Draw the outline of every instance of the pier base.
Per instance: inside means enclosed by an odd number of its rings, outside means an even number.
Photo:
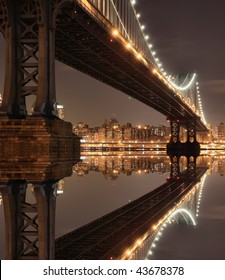
[[[10,160],[22,162],[23,161],[50,161],[48,162],[57,161],[73,161],[79,159],[80,155],[80,139],[72,133],[72,124],[59,119],[49,119],[41,117],[28,117],[25,119],[13,119],[0,117],[0,155],[1,161],[5,161],[9,162]]]
[[[200,144],[196,141],[192,142],[188,142],[184,143],[179,142],[173,143],[175,142],[169,142],[167,145],[167,153],[172,153],[176,152],[184,154],[188,154],[199,155],[200,153]]]

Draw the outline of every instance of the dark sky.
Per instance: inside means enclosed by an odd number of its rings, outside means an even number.
[[[196,1],[192,0],[137,0],[136,8],[141,14],[141,22],[146,25],[146,31],[150,36],[151,41],[158,56],[162,62],[168,73],[172,74],[197,72],[206,120],[214,125],[225,120],[224,106],[225,100],[225,2],[221,0],[208,1],[200,0]],[[105,119],[111,117],[114,113],[121,123],[129,121],[134,124],[141,123],[156,124],[165,123],[165,117],[148,107],[133,99],[129,99],[128,96],[111,88],[60,63],[56,63],[57,95],[58,102],[64,104],[65,110],[66,120],[76,123],[83,120],[91,125],[101,125]],[[3,92],[4,52],[4,43],[1,37],[0,42],[0,92]]]

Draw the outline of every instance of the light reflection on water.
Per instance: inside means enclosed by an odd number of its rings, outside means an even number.
[[[62,180],[58,186],[56,208],[56,238],[92,221],[126,204],[151,191],[164,183],[170,175],[170,170],[171,166],[169,158],[165,154],[151,155],[142,155],[138,154],[126,155],[111,155],[100,156],[83,156],[82,161],[73,166],[73,175]],[[184,225],[181,221],[177,223],[177,218],[168,225],[167,234],[160,239],[160,243],[156,240],[152,243],[153,237],[146,239],[144,249],[133,257],[135,259],[141,259],[150,258],[146,252],[153,252],[151,258],[162,259],[184,258],[191,259],[199,258],[203,257],[207,259],[216,258],[224,258],[223,253],[219,250],[220,246],[215,246],[215,238],[221,241],[221,237],[225,232],[225,228],[224,224],[225,218],[222,210],[221,199],[225,197],[225,191],[222,187],[224,180],[222,176],[218,177],[216,174],[224,175],[225,165],[223,156],[206,156],[198,158],[198,166],[207,165],[208,170],[208,174],[213,173],[211,182],[207,184],[209,189],[208,196],[204,197],[206,204],[199,213],[199,208],[195,209],[195,219],[198,227]],[[207,255],[208,250],[199,249],[199,243],[197,241],[202,239],[202,235],[204,228],[214,235],[213,243],[217,251],[213,255],[213,250]],[[4,229],[3,208],[1,204],[0,209],[0,220],[1,224],[0,237],[0,257],[4,259]],[[183,244],[183,248],[179,249],[175,242],[181,233],[187,239],[181,238],[179,245]],[[185,158],[181,158],[180,172],[185,171]],[[217,230],[212,232],[210,225],[205,222],[207,221],[214,225],[216,224]],[[191,244],[189,236],[195,239],[192,252],[190,252]],[[211,214],[206,205],[214,209],[218,208],[220,212],[212,210]],[[208,243],[211,236],[207,237],[204,231],[204,238]],[[161,245],[156,248],[151,248],[153,243],[155,247],[157,242]],[[216,195],[217,200],[211,202]],[[199,234],[196,228],[200,227]],[[167,246],[171,242],[171,247]],[[192,197],[196,197],[197,193]],[[185,246],[188,242],[189,246]],[[198,249],[196,253],[195,247]]]
[[[191,227],[196,227],[198,224],[199,211],[202,197],[202,193],[205,181],[207,175],[205,174],[201,179],[201,181],[195,185],[192,189],[184,198],[183,202],[177,207],[171,213],[164,221],[157,230],[146,239],[143,245],[136,249],[133,253],[129,259],[134,260],[150,260],[154,258],[154,254],[156,249],[160,243],[161,238],[167,229],[173,225],[178,225],[182,226],[183,225]]]

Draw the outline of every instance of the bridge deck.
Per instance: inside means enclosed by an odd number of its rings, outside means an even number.
[[[56,240],[56,259],[107,259],[111,258],[115,259],[119,259],[127,248],[133,244],[139,238],[149,230],[162,216],[166,214],[168,210],[174,206],[174,203],[178,202],[197,182],[206,171],[206,168],[197,168],[196,174],[189,177],[183,176],[178,180],[169,181],[153,191],[130,203],[94,221],[63,236]]]
[[[127,49],[125,43],[112,35],[113,28],[110,22],[105,19],[100,13],[90,13],[75,1],[75,5],[68,4],[59,16],[57,21],[56,36],[56,58],[60,61],[105,83],[126,94],[133,97],[160,112],[169,118],[196,123],[197,130],[207,131],[207,129],[200,119],[184,101],[180,97],[175,94],[173,90],[155,75],[152,70]]]

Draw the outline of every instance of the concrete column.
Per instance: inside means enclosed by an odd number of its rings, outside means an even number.
[[[5,259],[54,259],[55,247],[55,211],[56,205],[55,182],[45,182],[35,183],[33,190],[35,195],[36,201],[34,204],[29,203],[26,197],[27,185],[26,181],[11,181],[0,184],[0,190],[2,194],[5,220],[6,244],[6,248]]]
[[[34,185],[34,191],[37,203],[38,223],[39,228],[38,233],[38,249],[39,247],[38,259],[54,259],[55,251],[55,217],[56,201],[55,186],[53,182],[49,182],[44,184],[42,183]]]
[[[38,87],[36,100],[34,108],[34,115],[55,116],[56,114],[56,100],[55,77],[55,34],[53,26],[52,12],[51,5],[51,1],[45,1],[40,1],[41,5],[41,20],[38,24],[39,33],[38,38],[39,61],[38,66]]]
[[[19,57],[18,57],[21,53],[19,46],[18,34],[20,30],[18,20],[18,5],[14,5],[13,1],[6,1],[6,5],[8,16],[7,24],[4,25],[4,33],[6,50],[5,69],[5,78],[2,105],[0,109],[0,114],[3,115],[17,116],[22,116],[26,115],[25,97],[20,94],[18,86],[21,82],[21,73],[18,73],[18,65]]]
[[[21,214],[21,208],[24,202],[25,202],[26,184],[24,181],[8,181],[10,182],[0,183],[0,190],[2,194],[5,222],[5,259],[20,259],[24,246],[23,241],[19,233],[23,227],[24,223],[24,218]]]

